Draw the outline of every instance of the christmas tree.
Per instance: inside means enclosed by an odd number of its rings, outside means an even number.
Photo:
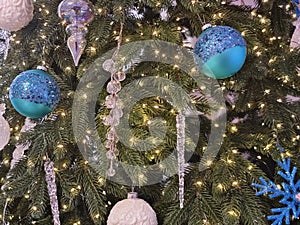
[[[271,191],[277,190],[276,185],[284,180],[276,172],[280,170],[275,161],[288,157],[296,168],[300,166],[299,141],[300,137],[299,108],[300,98],[298,20],[298,1],[276,0],[239,1],[229,0],[95,0],[85,1],[65,0],[62,5],[60,0],[24,0],[20,1],[0,0],[0,187],[0,218],[3,225],[32,224],[47,225],[140,224],[144,218],[145,224],[156,224],[136,207],[129,208],[132,212],[121,218],[119,223],[107,222],[113,206],[127,197],[128,192],[138,192],[139,197],[151,205],[157,216],[157,224],[176,225],[217,224],[231,225],[235,224],[252,225],[273,224],[267,218],[273,208],[284,208],[277,198],[270,199],[266,196],[256,196],[257,188],[251,184],[269,180],[273,181]],[[240,56],[225,63],[226,70],[240,60],[242,67],[225,77],[214,76],[201,70],[197,48],[205,44],[196,42],[200,34],[220,26],[225,27],[206,48],[203,55],[219,47],[228,36],[226,32],[242,35],[247,51],[245,63]],[[43,103],[43,111],[37,116],[27,109],[38,110],[31,105]],[[300,190],[296,189],[290,193],[297,193],[293,203],[298,204]],[[299,220],[286,213],[292,224],[300,224]],[[289,172],[290,161],[283,161],[284,170]],[[33,102],[16,101],[16,95]],[[291,180],[297,184],[297,174],[291,173]],[[203,26],[209,23],[212,27],[203,30]],[[15,79],[19,74],[23,75],[22,81]],[[286,151],[279,151],[277,146],[282,146]],[[52,94],[44,95],[46,89]]]

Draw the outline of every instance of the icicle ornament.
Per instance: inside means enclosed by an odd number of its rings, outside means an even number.
[[[59,4],[58,9],[58,14],[60,18],[64,19],[65,22],[70,24],[66,27],[66,31],[70,36],[67,42],[68,47],[71,53],[76,67],[78,66],[81,57],[87,44],[85,37],[88,31],[86,25],[92,21],[94,17],[94,8],[91,2],[84,0],[64,0]]]
[[[13,153],[13,158],[10,165],[11,165],[11,167],[10,169],[14,168],[15,164],[19,161],[24,157],[24,152],[30,147],[31,143],[27,142],[29,143],[23,144],[17,144],[15,149]],[[31,119],[27,117],[25,120],[25,123],[21,129],[20,133],[24,133],[29,131],[33,129],[36,125],[36,123],[33,123]]]
[[[58,200],[57,193],[57,187],[55,181],[54,163],[48,158],[45,163],[44,165],[44,169],[46,174],[46,180],[48,192],[50,198],[51,212],[52,210],[53,220],[53,224],[56,225],[60,225],[59,210]]]
[[[1,133],[0,138],[0,151],[7,145],[10,139],[10,128],[9,124],[3,116],[3,115],[5,112],[6,108],[5,104],[0,104],[0,129]]]
[[[177,145],[178,163],[178,167],[179,187],[179,194],[180,208],[183,208],[184,206],[184,181],[185,161],[185,116],[181,113],[179,113],[176,117],[177,137]]]

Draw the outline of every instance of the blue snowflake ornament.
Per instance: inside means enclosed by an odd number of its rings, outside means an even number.
[[[253,187],[260,189],[256,194],[258,196],[265,195],[263,194],[268,194],[271,199],[279,197],[283,198],[278,202],[285,206],[281,208],[274,208],[270,210],[275,214],[267,217],[268,220],[273,220],[272,225],[282,225],[284,221],[286,225],[290,223],[291,216],[298,218],[300,214],[300,179],[295,183],[294,179],[297,171],[296,166],[291,169],[291,162],[290,157],[281,161],[277,161],[277,163],[284,171],[278,171],[278,173],[286,182],[281,183],[281,187],[276,185],[275,183],[271,181],[267,182],[264,178],[260,177],[261,184],[252,184]]]

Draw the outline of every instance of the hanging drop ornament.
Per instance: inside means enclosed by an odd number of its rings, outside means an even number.
[[[1,64],[4,60],[6,60],[8,54],[9,46],[10,36],[10,32],[2,29],[0,29],[0,66]]]
[[[29,23],[33,18],[33,14],[34,8],[32,0],[0,0],[0,28],[9,31],[17,31],[28,25]]]
[[[72,55],[75,66],[78,66],[81,57],[83,53],[87,43],[85,36],[88,31],[86,25],[92,21],[94,17],[94,8],[91,2],[87,0],[64,0],[59,4],[58,9],[58,13],[59,17],[69,24],[66,29],[66,31],[70,36],[67,43],[70,51]]]
[[[45,169],[47,187],[50,200],[51,209],[53,217],[53,224],[56,225],[60,225],[59,210],[58,200],[57,193],[57,187],[55,181],[54,163],[48,158],[47,159],[44,165],[44,171]]]
[[[139,199],[136,192],[132,192],[128,194],[128,198],[117,203],[112,209],[108,218],[107,225],[156,225],[158,224],[156,214],[155,212],[147,202],[141,199]]]
[[[7,145],[10,139],[10,128],[9,124],[5,119],[3,116],[3,115],[5,112],[6,108],[5,104],[0,104],[0,129],[1,133],[0,138],[0,151]]]
[[[71,35],[68,39],[67,41],[67,45],[72,55],[75,65],[78,66],[81,55],[82,55],[87,44],[87,42],[85,38],[85,36],[88,31],[86,26],[79,24],[69,24],[66,29],[67,33]]]
[[[179,187],[179,194],[180,208],[183,208],[184,206],[184,185],[185,159],[184,154],[185,156],[185,116],[181,113],[179,113],[176,117],[177,137],[177,145],[178,163],[178,167]]]

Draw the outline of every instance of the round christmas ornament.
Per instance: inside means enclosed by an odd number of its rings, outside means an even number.
[[[30,70],[20,73],[13,81],[10,87],[9,97],[12,104],[16,110],[22,115],[31,118],[41,118],[45,116],[51,112],[57,105],[59,101],[59,88],[55,80],[46,72],[41,68],[43,67],[39,67],[35,70]]]
[[[0,0],[0,28],[9,31],[16,31],[28,25],[29,23],[33,18],[33,14],[34,8],[32,0]]]
[[[128,199],[123,200],[117,203],[112,209],[108,218],[107,225],[156,225],[158,224],[156,214],[149,204],[143,200],[138,198],[136,192],[132,192],[128,194]]]
[[[87,24],[93,20],[94,16],[94,8],[92,4],[92,3],[87,0],[64,0],[59,4],[58,9],[58,13],[59,17],[64,19],[69,23],[74,24],[72,23]]]
[[[232,28],[227,26],[212,26],[209,24],[204,26],[204,31],[199,37],[194,48],[194,53],[195,61],[201,72],[210,77],[218,79],[222,79],[227,78],[233,75],[241,69],[246,59],[247,50],[246,49],[246,43],[244,39],[239,32]]]

